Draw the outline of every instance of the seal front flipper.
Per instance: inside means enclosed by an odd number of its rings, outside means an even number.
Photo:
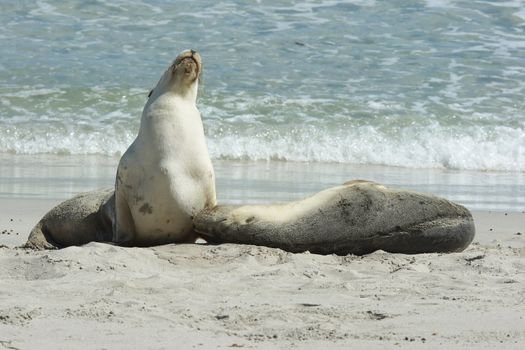
[[[135,229],[133,220],[127,200],[124,197],[122,193],[119,193],[119,187],[117,183],[115,194],[115,217],[113,233],[113,243],[120,246],[132,246],[134,242],[135,234]]]

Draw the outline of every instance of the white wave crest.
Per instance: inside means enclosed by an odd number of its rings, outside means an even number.
[[[218,120],[207,120],[207,139],[211,157],[215,159],[259,160],[279,160],[305,162],[330,162],[397,166],[415,168],[447,168],[471,170],[510,171],[525,172],[525,128],[504,126],[442,126],[437,123],[424,126],[404,126],[395,131],[370,125],[353,126],[343,126],[336,128],[308,125],[293,126],[287,125],[272,126],[262,123],[243,123],[226,126]],[[0,129],[0,152],[23,154],[82,154],[119,155],[124,152],[135,137],[135,131],[125,126],[125,122],[89,125],[47,121],[38,125],[25,123]]]
[[[472,170],[525,171],[525,131],[521,129],[514,129],[502,126],[494,129],[474,127],[469,130],[450,129],[439,127],[425,129],[406,128],[394,136],[385,134],[370,126],[365,126],[350,131],[329,133],[313,129],[292,130],[279,133],[262,133],[251,135],[244,135],[240,133],[220,136],[210,135],[208,143],[212,158],[263,160],[279,160],[313,162],[332,162],[397,166],[419,168],[448,168]]]

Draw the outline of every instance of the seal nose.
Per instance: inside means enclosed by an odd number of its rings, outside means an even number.
[[[195,55],[196,51],[192,49],[190,51],[193,57]]]

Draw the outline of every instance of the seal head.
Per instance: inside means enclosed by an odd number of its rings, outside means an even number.
[[[183,96],[191,95],[194,101],[196,99],[199,79],[202,71],[202,60],[200,54],[193,50],[185,50],[177,57],[165,72],[154,89],[150,91],[148,96],[150,99],[158,96],[160,92],[170,91]]]

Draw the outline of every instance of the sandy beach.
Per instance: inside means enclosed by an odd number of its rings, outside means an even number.
[[[234,245],[171,245],[148,248],[124,248],[96,243],[54,251],[31,251],[14,248],[24,243],[32,227],[50,208],[76,193],[93,188],[112,186],[117,158],[82,157],[4,156],[0,163],[3,176],[0,189],[0,349],[207,349],[230,348],[271,349],[346,349],[350,347],[373,349],[424,348],[521,349],[525,340],[525,271],[525,213],[518,209],[522,204],[522,174],[461,172],[446,170],[390,168],[327,164],[282,163],[214,161],[219,199],[222,203],[273,202],[293,200],[352,178],[368,178],[394,187],[428,190],[476,208],[508,206],[510,211],[474,210],[477,233],[473,243],[465,252],[454,254],[426,254],[413,256],[378,252],[365,256],[323,256],[311,254],[293,254],[271,248]]]
[[[454,349],[521,349],[525,341],[525,238],[525,212],[474,212],[477,234],[472,245],[463,253],[410,255],[390,254],[379,251],[363,257],[288,253],[280,250],[261,247],[233,245],[171,245],[148,248],[124,248],[96,243],[54,251],[30,251],[12,248],[24,242],[30,229],[46,211],[61,200],[1,199],[0,204],[3,214],[0,219],[0,349],[206,349],[229,348],[270,349],[346,349],[350,347],[373,349],[449,348]]]

